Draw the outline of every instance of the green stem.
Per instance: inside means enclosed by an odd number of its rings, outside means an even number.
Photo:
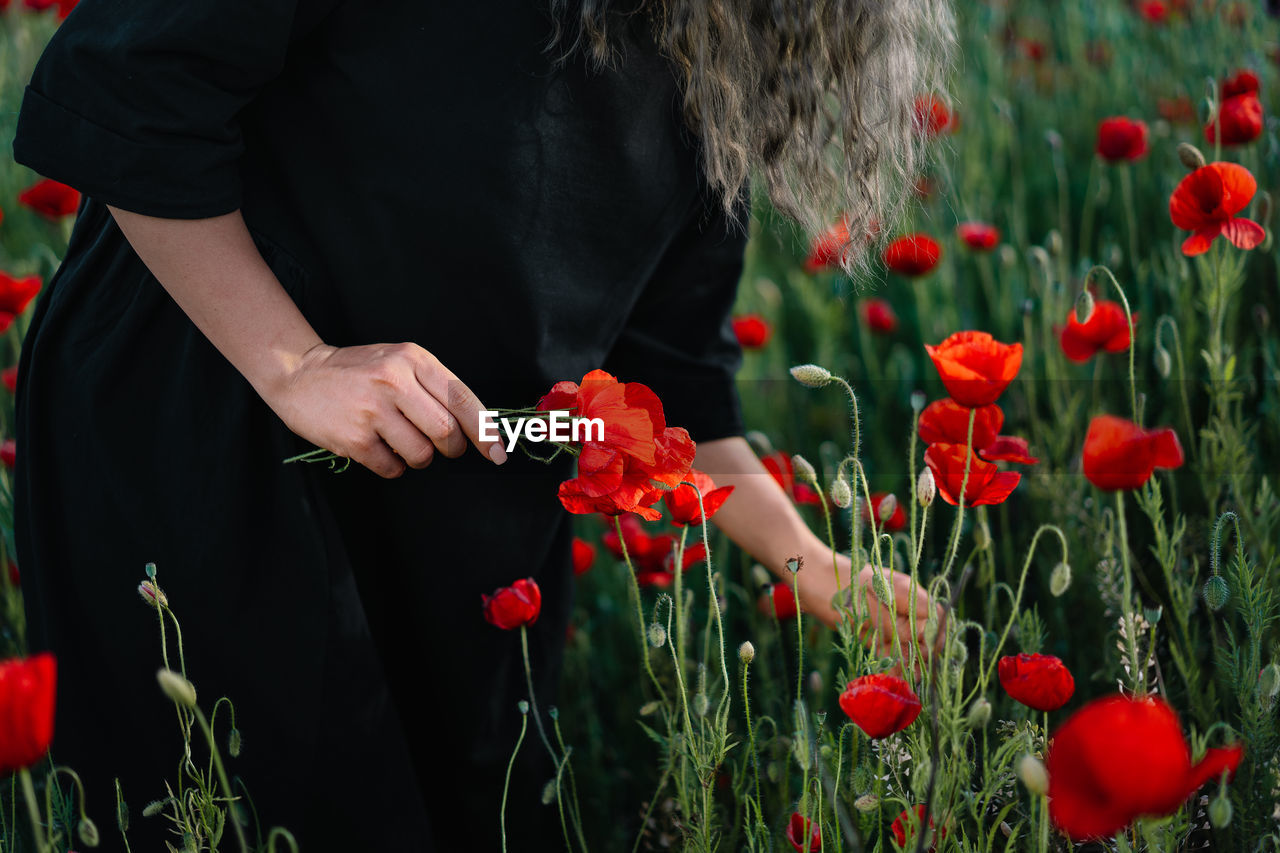
[[[970,473],[971,465],[974,454],[972,447],[973,434],[976,416],[976,409],[970,409],[967,432],[965,465],[960,492],[957,496],[957,513],[943,575],[945,577],[949,576],[953,564],[958,551],[965,506],[965,494]]]
[[[23,768],[18,771],[18,777],[22,787],[24,798],[26,802],[33,835],[33,839],[37,846],[38,853],[49,853],[50,849],[46,835],[42,833],[34,784],[29,769]]]
[[[1109,269],[1102,265],[1097,265],[1091,268],[1085,279],[1086,284],[1094,279],[1095,273],[1104,273],[1119,295],[1124,308],[1130,335],[1129,354],[1129,375],[1131,406],[1134,422],[1141,425],[1141,419],[1137,404],[1135,356],[1136,344],[1135,328],[1132,311],[1125,292]]]
[[[500,827],[502,847],[504,853],[507,849],[505,816],[508,794],[513,767],[527,730],[527,722],[528,716],[526,712],[522,717],[522,724],[516,744],[509,761],[504,783],[500,816]]]
[[[625,538],[620,521],[621,516],[615,516],[615,529],[618,535],[624,561],[628,570],[629,586],[630,592],[635,604],[639,631],[643,665],[662,702],[665,704],[668,700],[666,693],[653,671],[649,651],[649,647],[640,591],[634,566],[630,557]],[[675,570],[680,571],[682,567],[677,566]]]
[[[1139,672],[1138,667],[1136,636],[1137,624],[1134,618],[1132,591],[1132,576],[1125,513],[1124,490],[1116,490],[1116,507],[1119,526],[1123,576],[1123,596],[1121,604],[1121,618],[1125,631],[1132,678],[1136,694],[1145,694],[1145,672]]]
[[[536,728],[540,738],[552,759],[554,763],[559,763],[561,757],[552,747],[543,725],[535,698],[531,672],[531,667],[527,637],[527,626],[521,624],[520,631],[523,660],[530,705]]]
[[[245,837],[240,821],[235,811],[232,790],[221,758],[219,749],[207,720],[198,706],[193,706],[192,710],[199,723],[213,756],[219,782],[223,795],[227,802],[228,815],[242,853],[249,853],[250,848]]]

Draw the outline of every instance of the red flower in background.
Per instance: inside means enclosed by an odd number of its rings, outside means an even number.
[[[603,440],[584,442],[578,458],[578,476],[560,484],[559,498],[567,510],[578,515],[599,512],[612,516],[632,511],[651,521],[661,516],[653,507],[665,492],[677,486],[690,471],[696,448],[686,430],[666,426],[661,402],[647,386],[639,383],[621,383],[601,369],[585,375],[581,384],[559,381],[538,403],[540,411],[571,410],[578,417],[599,418],[604,422]]]
[[[756,313],[732,318],[731,322],[734,333],[740,345],[746,349],[758,349],[764,346],[771,336],[772,331],[771,327],[765,319]]]
[[[1193,171],[1183,178],[1170,197],[1170,216],[1175,227],[1195,232],[1180,246],[1185,255],[1194,256],[1206,252],[1215,238],[1221,235],[1238,248],[1247,250],[1255,248],[1265,239],[1265,230],[1255,222],[1234,216],[1246,207],[1256,192],[1257,182],[1248,170],[1236,163],[1214,162]]]
[[[874,517],[884,532],[894,532],[904,529],[907,523],[905,514],[900,503],[891,493],[879,492],[870,494],[871,506],[863,505],[863,516],[868,522]],[[893,497],[893,509],[888,518],[883,518],[882,507],[886,499]]]
[[[1003,503],[1019,482],[1021,475],[1015,472],[1003,472],[993,463],[985,461],[974,453],[970,462],[967,484],[964,488],[964,501],[966,506],[994,505]],[[964,482],[966,458],[969,448],[962,444],[932,444],[925,451],[925,462],[933,474],[940,495],[948,504],[957,505],[957,497]]]
[[[0,442],[0,462],[9,469],[13,469],[16,463],[16,441],[10,437]]]
[[[908,850],[908,831],[914,826],[918,828],[923,822],[925,807],[922,803],[913,807],[915,818],[913,823],[910,814],[906,809],[896,818],[891,826],[891,830],[898,845],[901,849]],[[931,831],[934,826],[932,815],[927,823]],[[945,826],[940,835],[945,838],[946,832]],[[935,845],[931,844],[927,849],[931,851],[935,849]]]
[[[956,228],[956,234],[970,250],[981,252],[990,251],[998,245],[1000,238],[1000,231],[994,226],[986,223],[974,221],[960,223]]]
[[[540,613],[541,601],[541,591],[532,577],[515,581],[511,586],[497,589],[492,596],[482,595],[482,601],[484,616],[489,623],[506,630],[510,630],[535,623]]]
[[[1074,714],[1054,734],[1045,760],[1049,778],[1049,809],[1051,822],[1075,841],[1112,836],[1142,815],[1161,816],[1173,813],[1206,782],[1220,777],[1223,772],[1234,772],[1242,757],[1242,746],[1211,750],[1194,766],[1175,711],[1158,698],[1133,698],[1117,695],[1093,701]]]
[[[9,314],[11,323],[12,317],[22,313],[42,287],[42,279],[38,276],[30,276],[19,278],[12,276],[0,270],[0,314]]]
[[[80,201],[80,193],[70,186],[48,179],[42,179],[19,194],[18,201],[53,221],[76,212]]]
[[[1145,0],[1137,5],[1138,11],[1142,18],[1150,23],[1157,24],[1165,23],[1169,13],[1169,7],[1161,0]]]
[[[1044,43],[1035,39],[1020,39],[1019,46],[1023,54],[1033,62],[1038,63],[1042,62],[1047,54],[1047,49]]]
[[[1078,363],[1087,361],[1100,351],[1113,352],[1123,352],[1130,347],[1130,332],[1128,319],[1122,306],[1114,301],[1100,300],[1095,302],[1092,313],[1085,323],[1078,322],[1075,311],[1068,312],[1067,323],[1060,333],[1061,348],[1068,359]]]
[[[1183,464],[1184,456],[1176,433],[1170,427],[1147,430],[1137,424],[1122,418],[1105,414],[1094,417],[1087,432],[1083,449],[1083,470],[1086,477],[1099,489],[1110,491],[1138,489],[1150,478],[1155,468],[1177,468]]]
[[[734,490],[735,486],[716,487],[711,477],[695,469],[691,469],[690,474],[685,478],[686,482],[692,482],[697,489],[689,485],[681,484],[672,491],[665,494],[663,498],[669,510],[672,523],[679,525],[701,525],[704,520],[702,513],[703,509],[707,519],[711,518],[719,509]],[[700,508],[698,494],[699,490],[703,494]]]
[[[619,559],[624,559],[623,544],[627,555],[638,572],[663,570],[663,560],[671,553],[675,539],[669,534],[649,535],[638,517],[633,514],[627,514],[619,518],[623,536],[618,536],[611,519],[608,528],[602,538],[603,546]]]
[[[1121,116],[1107,118],[1099,123],[1096,146],[1096,153],[1108,162],[1136,161],[1148,152],[1148,129],[1144,122]]]
[[[4,386],[8,389],[10,393],[16,393],[16,389],[18,372],[18,368],[16,365],[5,369],[0,374],[0,378],[3,382]]]
[[[917,233],[900,237],[891,242],[884,252],[883,261],[888,268],[901,275],[915,277],[926,274],[934,269],[941,257],[941,247],[934,239],[925,234]]]
[[[1264,125],[1264,113],[1262,105],[1256,93],[1247,93],[1224,99],[1221,104],[1217,121],[1207,123],[1204,128],[1205,139],[1210,144],[1214,143],[1216,135],[1220,132],[1222,145],[1227,146],[1241,145],[1254,141],[1261,135]]]
[[[1074,694],[1074,680],[1069,670],[1059,658],[1049,655],[1023,653],[1016,656],[1002,657],[998,663],[998,674],[1001,684],[1009,695],[1017,701],[1033,709],[1045,712],[1059,710]]]
[[[786,621],[796,618],[798,612],[793,589],[784,583],[773,583],[767,592],[762,593],[758,602],[758,609],[761,614],[767,617],[773,615],[780,621]]]
[[[0,769],[0,778],[39,762],[46,754],[52,740],[55,717],[56,661],[51,653],[43,652],[26,659],[13,659],[0,663]]]
[[[843,219],[829,228],[814,239],[804,265],[805,271],[811,274],[841,266],[846,247],[851,243],[847,220]]]
[[[805,818],[802,814],[796,812],[791,815],[786,832],[787,839],[796,851],[800,853],[811,853],[811,851],[820,851],[822,847],[821,835],[818,824]]]
[[[1171,123],[1180,124],[1191,124],[1195,122],[1196,118],[1195,108],[1190,98],[1184,94],[1173,98],[1157,98],[1157,110],[1160,116]]]
[[[996,341],[989,333],[972,331],[955,332],[937,346],[925,345],[925,349],[934,363],[949,394],[959,405],[974,408],[993,403],[1017,374],[1022,360],[1022,345],[1018,343],[1009,345]]]
[[[879,298],[873,298],[862,302],[862,313],[864,322],[872,332],[880,334],[891,334],[897,330],[899,321],[890,303],[886,300]]]
[[[584,574],[591,568],[595,559],[596,549],[593,545],[575,536],[572,543],[572,561],[573,571],[575,576]]]
[[[839,699],[840,706],[855,724],[873,739],[883,738],[904,729],[913,722],[920,713],[921,703],[906,681],[896,676],[881,673],[862,676],[849,683]]]
[[[994,403],[970,409],[959,404],[951,398],[943,398],[929,404],[921,413],[918,423],[919,438],[926,444],[944,443],[964,445],[968,439],[968,423],[971,410],[975,412],[972,447],[984,448],[995,440],[1004,421],[1003,410]]]
[[[998,435],[993,441],[979,451],[980,457],[989,462],[995,462],[1002,461],[1029,465],[1038,464],[1038,458],[1031,456],[1027,440],[1020,437],[1004,435]]]
[[[915,98],[914,108],[913,125],[917,134],[927,137],[932,137],[947,133],[953,132],[958,124],[953,114],[942,100],[933,95],[922,95]]]
[[[681,570],[686,571],[695,564],[705,561],[707,553],[704,543],[698,542],[686,546],[682,554]],[[672,547],[663,559],[663,569],[672,579],[674,576],[675,555],[676,557],[674,537]]]
[[[780,451],[776,451],[761,458],[763,466],[784,491],[798,504],[813,505],[822,505],[824,498],[808,484],[796,481],[791,457]]]

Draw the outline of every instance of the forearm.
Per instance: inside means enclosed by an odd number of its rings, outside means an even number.
[[[157,218],[109,207],[110,212],[139,257],[192,322],[265,399],[270,398],[296,369],[304,354],[322,342],[258,252],[239,211],[208,219],[186,220]]]
[[[735,491],[713,518],[714,523],[736,543],[777,576],[784,577],[786,560],[797,555],[812,559],[822,555],[829,559],[829,550],[805,523],[788,497],[768,472],[743,438],[734,437],[698,443],[694,466],[712,476],[717,486],[735,486]]]

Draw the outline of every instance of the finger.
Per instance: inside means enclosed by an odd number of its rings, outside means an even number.
[[[926,589],[918,583],[913,583],[909,575],[894,571],[892,575],[892,584],[896,608],[899,614],[908,615],[911,611],[912,605],[914,604],[917,620],[925,620],[928,616],[930,607],[932,602]]]
[[[405,464],[380,437],[374,437],[359,445],[349,454],[345,454],[381,477],[392,479],[402,475],[405,469]]]
[[[496,440],[483,440],[480,435],[481,415],[486,409],[473,392],[455,375],[429,353],[419,348],[419,356],[415,362],[415,372],[419,382],[456,420],[468,440],[496,464],[502,464],[507,458],[500,438]]]
[[[465,452],[467,445],[467,438],[456,418],[427,392],[398,400],[400,419],[419,436],[417,443],[432,446],[446,457],[457,458]],[[400,445],[394,442],[388,442],[403,455]],[[411,467],[424,467],[431,460],[429,455],[422,465]],[[425,436],[430,441],[422,441],[421,436]],[[417,451],[421,448],[411,447]]]
[[[377,425],[377,430],[386,446],[408,466],[415,469],[422,469],[429,465],[439,445],[434,443],[440,439],[426,433],[421,426],[410,421],[397,410]]]

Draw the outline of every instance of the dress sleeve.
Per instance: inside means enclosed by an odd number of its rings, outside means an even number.
[[[238,115],[262,87],[281,73],[292,41],[316,22],[338,0],[81,0],[47,45],[26,88],[13,144],[14,160],[103,202],[141,214],[169,218],[204,218],[232,212],[240,206],[241,190],[238,163],[243,147]]]
[[[699,203],[682,231],[668,249],[633,310],[605,365],[623,381],[638,381],[650,386],[662,401],[668,425],[686,428],[695,441],[706,441],[743,434],[744,426],[734,378],[743,357],[729,317],[742,271],[746,236],[745,226],[731,222],[717,203]]]

